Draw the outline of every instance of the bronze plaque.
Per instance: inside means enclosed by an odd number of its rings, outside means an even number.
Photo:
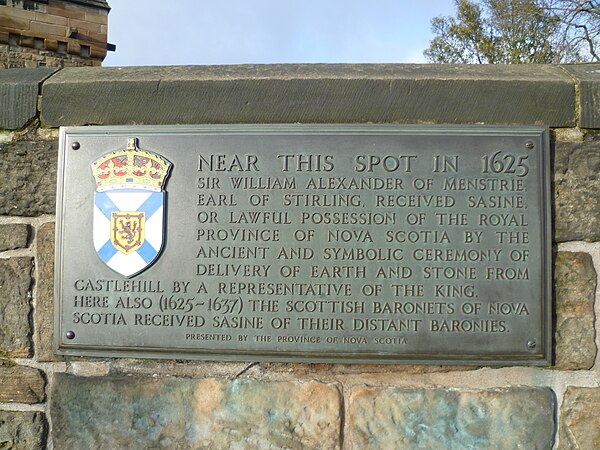
[[[219,360],[465,364],[549,364],[551,359],[549,158],[547,129],[536,127],[484,127],[305,125],[77,127],[61,129],[57,212],[55,346],[58,354]]]

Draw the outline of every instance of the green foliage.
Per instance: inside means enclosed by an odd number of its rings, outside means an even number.
[[[7,353],[3,351],[0,351],[0,366],[12,367],[18,365],[9,357],[8,357]]]
[[[432,30],[436,36],[424,54],[429,61],[439,63],[517,64],[522,63],[551,63],[585,61],[599,61],[597,50],[600,34],[600,9],[598,0],[583,1],[579,0],[482,0],[478,2],[470,0],[455,0],[457,9],[456,17],[437,17],[432,20]]]

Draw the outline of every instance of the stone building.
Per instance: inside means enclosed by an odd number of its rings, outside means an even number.
[[[115,46],[107,43],[107,21],[110,8],[106,0],[0,0],[0,68],[32,68],[39,67],[100,66],[108,51],[115,51]]]
[[[173,449],[271,448],[308,449],[522,449],[567,450],[600,448],[600,301],[600,93],[600,64],[565,65],[269,65],[99,68],[95,67],[37,68],[0,71],[0,263],[0,448],[31,449]],[[470,126],[483,123],[487,126],[541,126],[549,128],[553,261],[550,276],[553,283],[553,362],[545,366],[476,364],[466,360],[458,365],[380,364],[351,364],[272,362],[260,356],[250,361],[188,361],[169,359],[69,356],[55,354],[53,347],[55,294],[54,272],[60,270],[61,259],[55,260],[55,236],[62,240],[56,194],[57,178],[66,173],[58,162],[60,127],[108,126],[96,135],[114,133],[118,126],[281,124],[350,124]],[[75,244],[84,252],[94,252],[91,234],[84,228]],[[80,158],[88,158],[85,141],[60,146]],[[176,171],[190,173],[196,168],[175,163],[168,191],[173,200]],[[91,169],[80,172],[89,196],[95,185]],[[179,185],[195,202],[198,192],[194,180]],[[106,152],[119,150],[129,144],[127,140],[117,140]],[[81,204],[82,218],[92,210],[92,201]],[[105,264],[89,257],[90,268]],[[200,145],[183,147],[193,153]],[[200,245],[189,239],[193,251]]]

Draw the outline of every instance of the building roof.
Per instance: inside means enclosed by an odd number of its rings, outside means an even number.
[[[78,4],[86,6],[95,7],[110,10],[110,7],[107,0],[60,0],[66,3],[71,3]],[[35,0],[35,2],[40,3],[48,4],[48,0]],[[6,4],[3,1],[2,4]]]
[[[62,0],[68,3],[72,3],[79,4],[87,6],[96,7],[106,9],[110,9],[110,5],[109,7],[107,0]]]

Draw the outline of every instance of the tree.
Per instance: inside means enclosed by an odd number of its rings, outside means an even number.
[[[430,62],[445,63],[502,63],[506,64],[531,63],[555,63],[585,61],[600,61],[598,56],[600,43],[600,4],[598,0],[481,0],[477,2],[470,0],[455,0],[457,10],[456,17],[437,17],[432,20],[432,30],[436,36],[424,54]]]
[[[579,0],[556,0],[549,3],[548,11],[555,15],[560,24],[559,31],[555,36],[554,46],[564,62],[587,61],[600,61],[600,2],[596,0],[583,1]]]

